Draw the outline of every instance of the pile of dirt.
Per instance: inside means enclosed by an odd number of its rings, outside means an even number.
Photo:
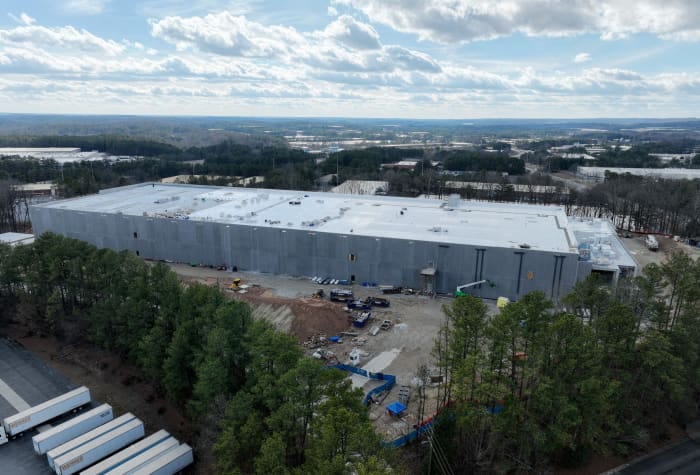
[[[250,288],[246,294],[234,293],[232,296],[248,303],[253,307],[255,316],[262,317],[276,325],[280,329],[296,337],[300,343],[312,336],[321,333],[331,336],[348,329],[348,315],[340,304],[318,299],[308,298],[293,299],[275,296],[271,290],[259,288]]]
[[[340,304],[321,299],[315,299],[310,297],[298,298],[288,298],[275,295],[273,290],[254,285],[245,288],[243,292],[227,290],[231,283],[231,279],[222,279],[209,277],[203,278],[196,278],[180,277],[184,283],[198,283],[210,286],[216,286],[224,291],[226,296],[230,298],[243,301],[251,305],[254,317],[267,320],[280,330],[295,336],[301,344],[313,335],[324,334],[330,336],[349,329],[348,315]]]

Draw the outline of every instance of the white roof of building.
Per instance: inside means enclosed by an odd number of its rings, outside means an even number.
[[[508,185],[513,191],[526,193],[561,193],[568,194],[568,189],[550,185],[509,184]],[[499,183],[475,182],[445,181],[445,188],[458,189],[462,189],[471,188],[475,190],[489,191],[499,189],[504,185]]]
[[[624,174],[628,173],[632,175],[653,177],[671,179],[700,179],[700,169],[670,168],[633,168],[611,167],[585,167],[579,166],[576,172],[580,175],[598,178],[604,178],[606,171],[618,174]]]
[[[40,204],[38,208],[55,208],[79,211],[190,220],[321,232],[449,243],[518,248],[525,243],[532,249],[559,252],[576,252],[577,244],[575,238],[567,226],[568,220],[562,207],[496,203],[459,200],[459,206],[452,208],[443,200],[276,190],[149,183],[103,191],[100,194]]]
[[[627,251],[618,237],[614,225],[610,221],[601,219],[574,217],[569,217],[569,229],[573,231],[579,245],[585,244],[589,248],[591,257],[590,260],[593,263],[594,269],[609,270],[615,270],[617,266],[632,267],[637,268],[638,266],[632,257]]]
[[[20,233],[10,232],[0,234],[0,243],[10,244],[12,246],[20,244],[31,244],[34,240],[34,235],[32,234]]]
[[[57,147],[53,148],[14,148],[0,148],[0,156],[19,156],[23,158],[46,159],[54,160],[60,164],[70,163],[84,161],[98,161],[105,160],[114,161],[118,159],[131,159],[137,157],[115,156],[96,151],[83,151],[79,148],[70,148],[66,147],[62,148]]]
[[[81,148],[67,147],[0,147],[0,155],[10,155],[31,156],[34,154],[46,154],[57,153],[61,154],[66,153],[73,153],[80,152]]]

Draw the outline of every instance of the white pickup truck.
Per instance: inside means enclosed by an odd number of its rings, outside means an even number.
[[[649,250],[656,251],[659,249],[659,244],[657,240],[653,235],[650,234],[646,236],[645,240],[645,244]]]

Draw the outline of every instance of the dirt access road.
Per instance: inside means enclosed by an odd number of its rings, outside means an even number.
[[[671,253],[677,251],[681,251],[686,253],[694,259],[700,258],[700,249],[685,244],[664,236],[656,235],[659,245],[659,251],[652,251],[647,248],[644,242],[645,236],[635,234],[630,238],[620,238],[625,248],[642,268],[652,263],[662,264]]]

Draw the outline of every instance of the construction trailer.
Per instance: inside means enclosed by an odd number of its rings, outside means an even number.
[[[182,470],[193,463],[193,453],[191,447],[186,444],[183,444],[175,448],[164,453],[146,465],[133,472],[134,475],[173,475]]]
[[[174,438],[165,430],[161,430],[131,445],[83,471],[80,475],[86,475],[125,474],[147,462],[164,451],[177,446],[179,442]]]
[[[143,424],[139,419],[134,419],[129,422],[106,433],[85,444],[70,451],[62,455],[54,460],[54,470],[57,475],[71,475],[80,471],[118,451],[137,440],[143,437],[145,433]]]
[[[0,445],[28,430],[32,429],[64,414],[77,409],[91,401],[89,389],[85,387],[81,387],[62,395],[8,417],[3,420],[0,429]]]
[[[108,404],[104,404],[37,435],[32,438],[33,446],[35,451],[38,455],[42,455],[50,450],[63,444],[91,430],[96,428],[113,419],[113,412],[112,407]]]
[[[104,249],[125,250],[149,259],[227,267],[267,273],[309,277],[323,275],[354,282],[368,282],[452,295],[456,286],[485,279],[490,283],[469,288],[469,294],[492,299],[504,296],[515,301],[530,291],[541,291],[556,300],[594,270],[598,257],[605,265],[601,272],[621,273],[618,264],[626,251],[616,241],[615,230],[590,220],[580,221],[568,218],[563,207],[466,201],[453,196],[446,200],[222,187],[149,183],[101,191],[100,194],[38,204],[29,208],[35,234],[51,232],[86,241]],[[598,239],[605,232],[610,242],[594,243],[588,260],[581,259],[578,234],[590,230],[590,239]],[[429,280],[421,272],[431,269]]]
[[[48,464],[54,470],[56,459],[80,447],[85,445],[103,435],[136,419],[135,415],[127,413],[92,430],[50,450],[46,453]]]

